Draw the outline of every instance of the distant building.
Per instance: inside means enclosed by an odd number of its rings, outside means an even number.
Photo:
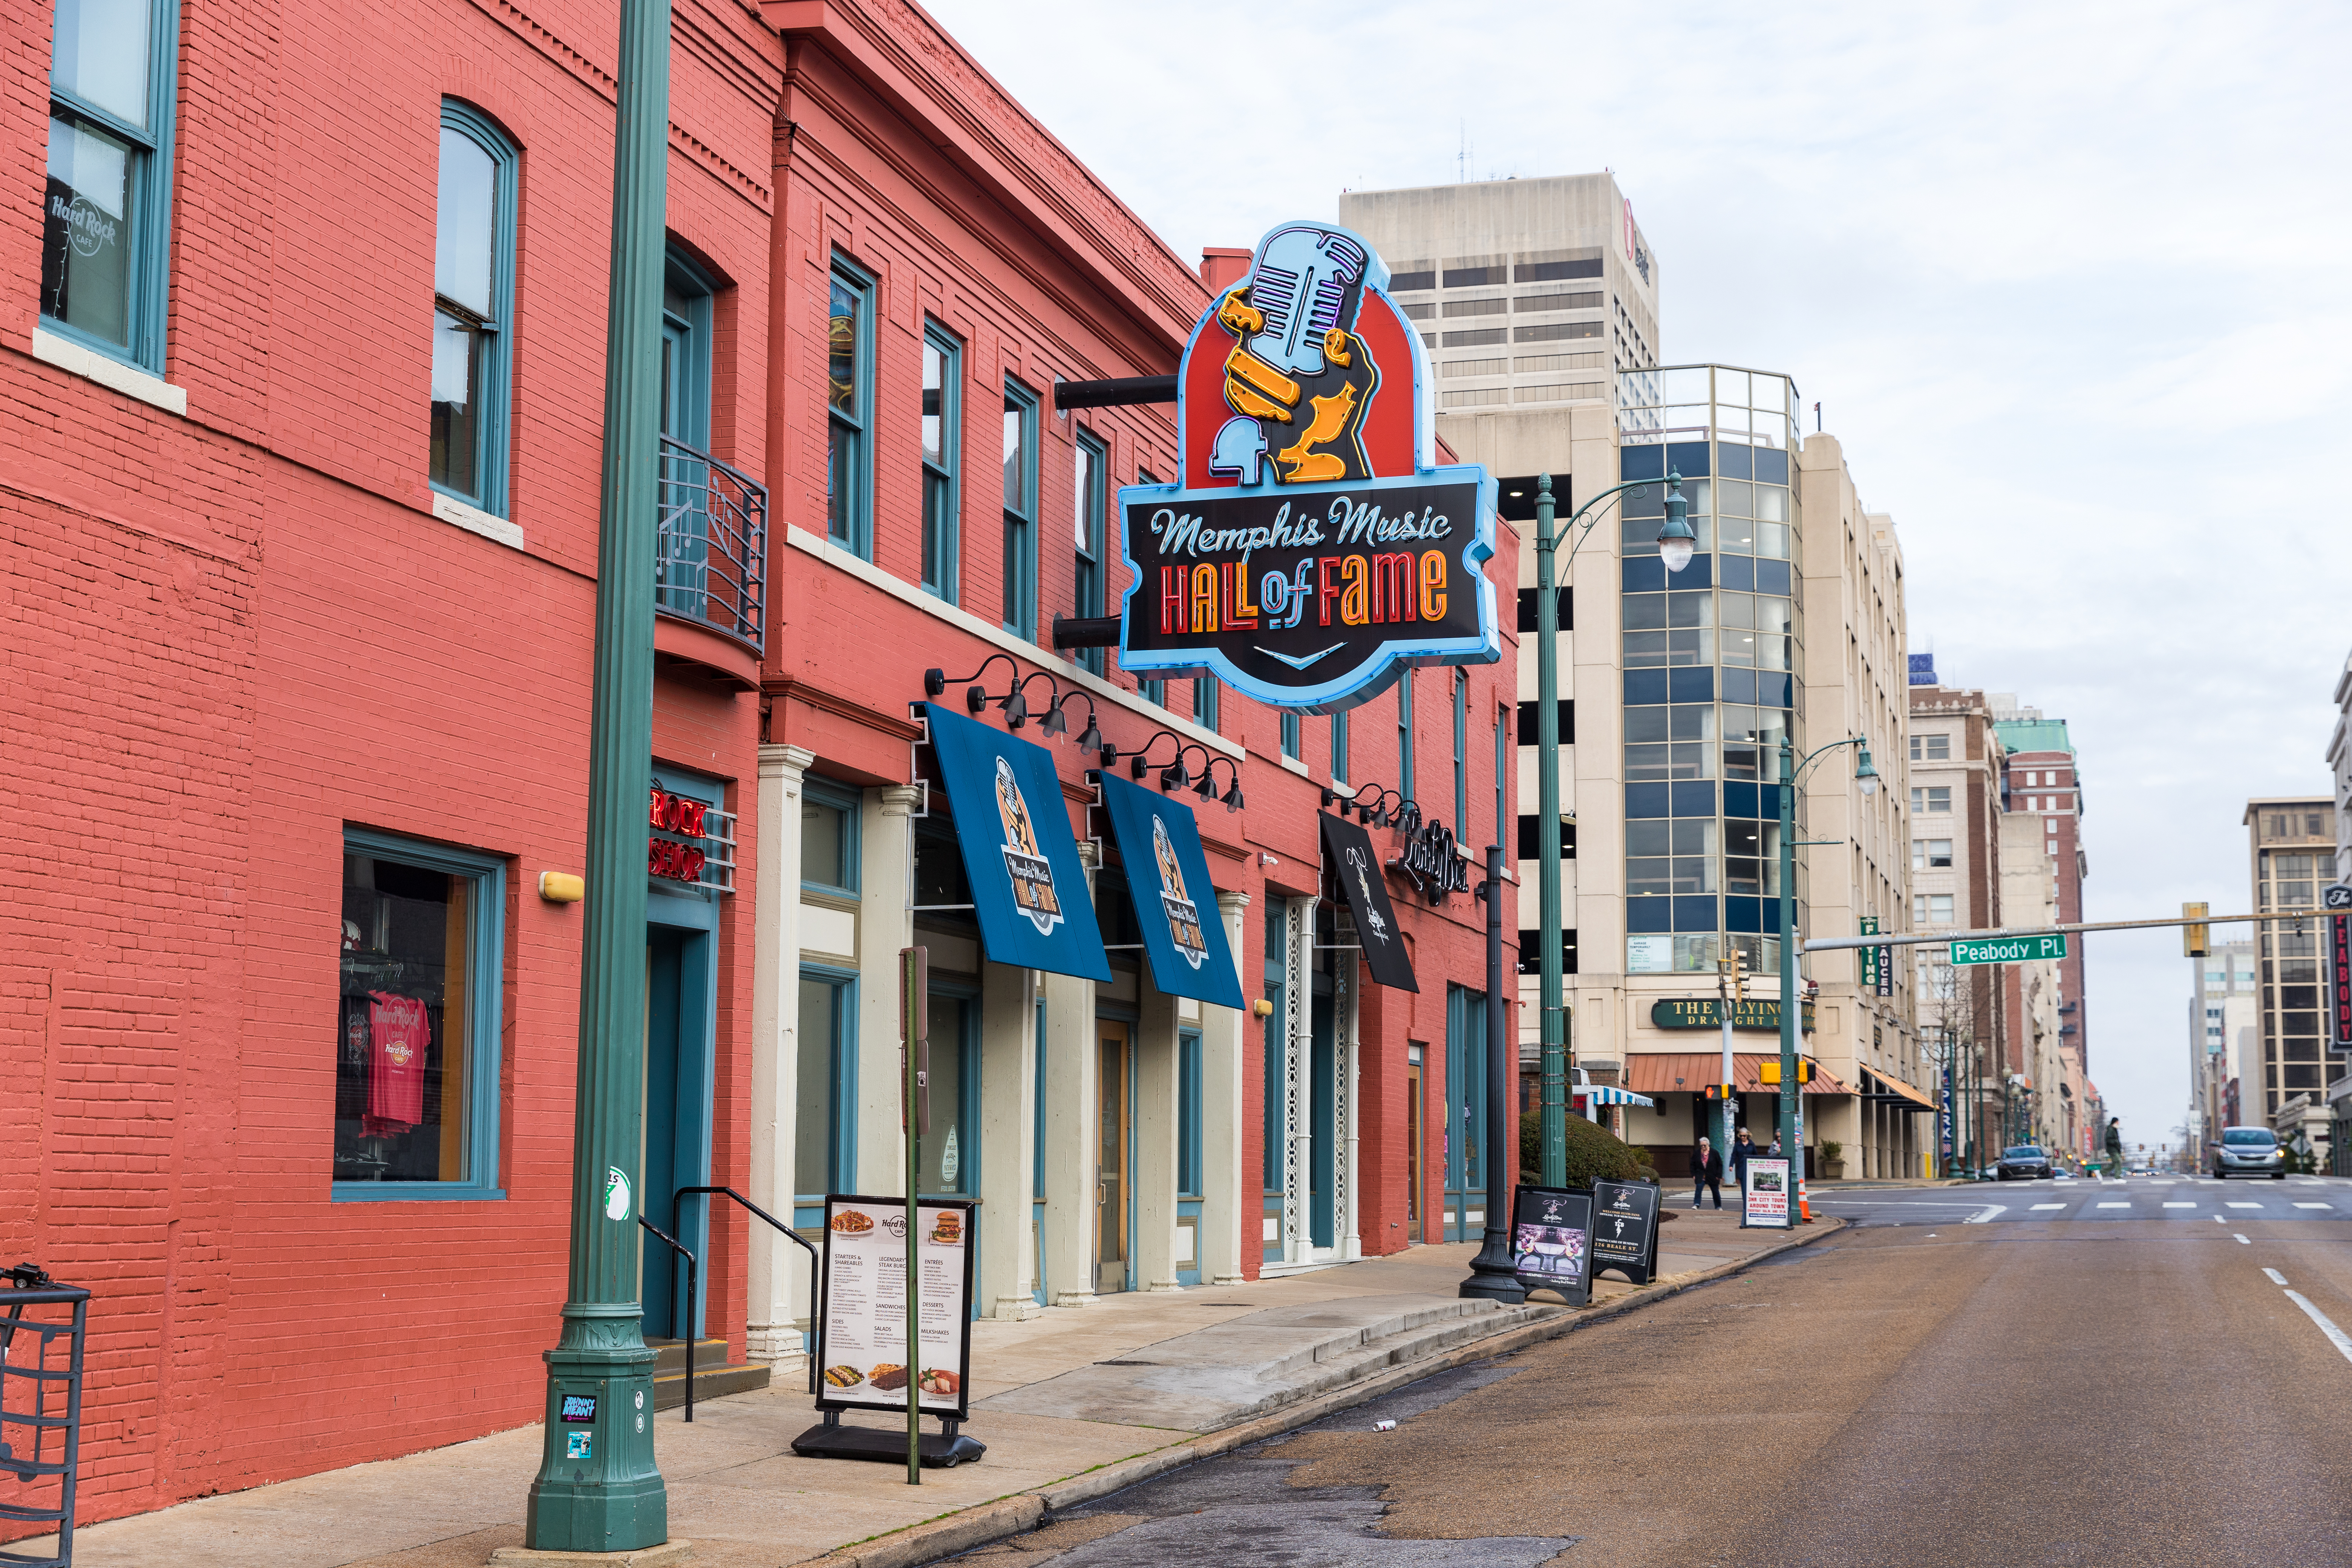
[[[1989,699],[2006,754],[2003,786],[2006,809],[2037,816],[2054,885],[2058,924],[2084,921],[2083,885],[2088,868],[2080,828],[2085,800],[2065,721],[2045,719],[2039,709],[2020,706],[2014,694],[1995,693]],[[2059,962],[2060,1044],[2074,1054],[2085,1076],[2089,1066],[2084,938],[2070,939],[2068,957]]]
[[[2196,989],[2188,1002],[2192,1074],[2192,1092],[2203,1145],[2216,1140],[2221,1128],[2240,1121],[2242,1077],[2259,1060],[2261,1031],[2254,939],[2213,944],[2205,958],[2192,961]],[[2191,1152],[2202,1158],[2203,1147]]]
[[[2298,1125],[2322,1148],[2329,1142],[2326,1108],[2326,1016],[2321,993],[2320,921],[2272,922],[2258,928],[2261,1071],[2259,1080],[2249,1079],[2241,1112],[2247,1122],[2272,1122],[2291,1097],[2305,1097]],[[2336,867],[2335,802],[2329,795],[2253,798],[2242,818],[2249,832],[2250,869],[2255,911],[2313,908]],[[2273,1127],[2285,1141],[2292,1130]]]

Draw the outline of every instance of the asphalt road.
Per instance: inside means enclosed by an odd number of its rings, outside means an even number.
[[[1129,1568],[1195,1562],[1223,1568],[1649,1565],[2211,1565],[2315,1568],[2352,1562],[2352,1181],[2134,1180],[1843,1192],[1819,1205],[1855,1220],[1853,1227],[1744,1272],[1496,1362],[1440,1375],[1295,1434],[1145,1483],[963,1559],[992,1568]]]

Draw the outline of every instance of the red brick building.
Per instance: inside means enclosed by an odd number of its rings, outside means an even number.
[[[228,15],[156,1],[144,38],[80,25],[89,5],[17,7],[5,89],[0,142],[25,200],[0,225],[18,287],[0,292],[0,513],[10,537],[0,785],[24,827],[0,881],[0,1250],[94,1289],[82,1499],[86,1521],[448,1442],[536,1419],[565,1279],[580,927],[561,879],[583,863],[613,132],[611,18],[448,5]],[[1117,487],[1174,469],[1170,405],[1063,406],[1056,384],[1171,373],[1211,288],[911,5],[677,2],[673,30],[664,527],[651,788],[707,820],[651,829],[647,1215],[677,1220],[708,1258],[705,1332],[764,1360],[797,1354],[806,1278],[728,1210],[701,1226],[667,1198],[688,1179],[735,1185],[779,1211],[825,1189],[896,1191],[891,988],[876,983],[908,939],[933,948],[935,1021],[958,1031],[961,1137],[924,1148],[925,1188],[969,1192],[1033,1223],[983,1230],[982,1312],[1019,1315],[1117,1289],[1209,1284],[1445,1239],[1483,1218],[1473,1057],[1484,1048],[1484,909],[1390,878],[1420,993],[1363,985],[1324,875],[1317,819],[1330,782],[1388,786],[1481,847],[1516,811],[1497,780],[1509,664],[1428,670],[1344,718],[1295,720],[1190,681],[1141,689],[1110,651],[1051,651],[1055,618],[1114,611],[1126,586],[1114,523]],[[1192,796],[1246,994],[1277,1002],[1265,1019],[1162,996],[1118,954],[1107,987],[988,963],[955,918],[910,910],[944,875],[908,713],[929,668],[961,677],[990,658],[1089,698],[1103,737],[1126,752],[1164,730],[1247,798],[1240,812]],[[1100,836],[1076,737],[1086,703],[1053,749],[1075,833]],[[684,1313],[649,1265],[648,1335],[681,1331]],[[1503,527],[1491,580],[1517,582],[1516,539]],[[1096,902],[1115,921],[1119,867],[1105,860]]]

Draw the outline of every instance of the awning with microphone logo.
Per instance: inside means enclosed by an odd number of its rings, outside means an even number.
[[[992,962],[1061,973],[1108,984],[1112,978],[1052,756],[1043,748],[983,725],[931,702],[923,708],[940,776],[948,798],[986,956]]]
[[[1193,811],[1176,801],[1105,773],[1101,775],[1102,801],[1125,866],[1126,877],[1155,985],[1160,992],[1239,1010],[1245,1005],[1218,910]]]

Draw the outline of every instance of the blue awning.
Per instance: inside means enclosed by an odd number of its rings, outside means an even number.
[[[1653,1107],[1655,1102],[1647,1097],[1613,1086],[1577,1086],[1570,1090],[1572,1099],[1589,1099],[1593,1104],[1623,1104],[1645,1107]]]
[[[950,808],[985,952],[989,961],[1108,983],[1112,978],[1052,756],[1044,749],[932,704],[925,704],[929,736]]]
[[[1126,870],[1126,876],[1155,984],[1160,992],[1239,1010],[1245,1005],[1218,911],[1192,810],[1181,803],[1105,773],[1101,775],[1102,798]]]

